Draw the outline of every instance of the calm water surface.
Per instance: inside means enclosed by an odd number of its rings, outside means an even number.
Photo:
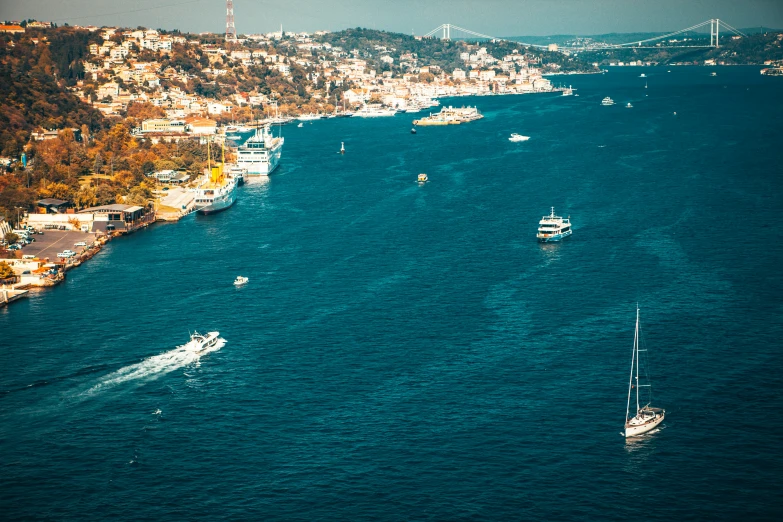
[[[0,311],[0,510],[3,519],[507,520],[532,519],[629,520],[645,505],[645,519],[774,519],[781,511],[783,421],[780,416],[783,370],[781,193],[783,81],[758,74],[758,68],[724,67],[712,78],[708,68],[646,68],[648,88],[636,69],[618,68],[605,75],[554,78],[577,88],[578,96],[538,95],[446,100],[477,105],[487,118],[471,124],[409,133],[411,116],[323,121],[285,128],[284,162],[273,177],[241,187],[238,204],[227,212],[154,227],[111,243],[99,256],[69,274],[67,283]],[[634,443],[621,438],[636,302],[640,303],[657,405],[668,410],[663,429]],[[538,245],[534,238],[537,222],[551,207],[573,219],[575,235],[563,244]],[[220,330],[226,346],[199,359],[177,350],[192,330]],[[533,137],[527,143],[509,143],[512,131]],[[230,284],[240,274],[251,279],[243,289]],[[431,183],[415,184],[417,173],[427,172]],[[603,96],[612,96],[619,105],[600,107]]]

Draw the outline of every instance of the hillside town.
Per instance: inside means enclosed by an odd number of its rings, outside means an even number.
[[[373,52],[330,45],[325,39],[327,32],[299,33],[277,32],[253,35],[229,41],[202,35],[166,34],[153,29],[128,30],[92,26],[83,28],[99,36],[89,47],[89,55],[82,61],[83,77],[68,88],[78,97],[107,116],[124,116],[130,103],[143,102],[160,109],[154,118],[146,118],[135,132],[170,139],[188,135],[197,136],[216,134],[219,124],[231,122],[239,123],[304,114],[331,114],[337,111],[349,112],[370,103],[405,111],[420,107],[419,102],[441,97],[498,94],[517,94],[553,91],[552,82],[543,76],[559,67],[542,65],[540,58],[520,48],[496,57],[485,46],[463,43],[459,58],[461,66],[446,70],[413,53],[376,45]],[[36,45],[46,45],[46,31],[41,31]],[[44,139],[52,129],[41,129],[35,139]],[[0,31],[19,31],[20,27],[2,26]]]

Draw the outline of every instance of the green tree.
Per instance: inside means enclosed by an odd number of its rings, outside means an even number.
[[[9,245],[15,243],[19,240],[19,236],[13,232],[7,232],[4,237],[5,240]]]
[[[15,275],[12,267],[6,262],[3,260],[0,264],[0,279],[7,279]]]

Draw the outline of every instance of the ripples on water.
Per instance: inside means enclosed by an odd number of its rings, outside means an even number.
[[[649,89],[628,69],[573,80],[580,97],[535,96],[470,98],[488,117],[478,123],[445,129],[427,128],[412,137],[407,116],[371,121],[331,120],[287,128],[283,165],[271,178],[246,184],[235,208],[213,217],[194,216],[113,242],[98,256],[70,274],[66,284],[0,311],[1,348],[0,360],[0,507],[6,518],[90,518],[183,520],[197,518],[318,519],[614,519],[637,517],[642,503],[646,519],[773,518],[781,485],[780,426],[773,414],[780,400],[781,234],[773,219],[781,210],[779,163],[780,82],[747,68],[728,68],[714,79],[699,67],[648,71]],[[620,437],[636,302],[640,302],[657,404],[667,409],[663,427],[635,441]],[[537,221],[551,207],[573,219],[575,235],[563,245],[539,245],[533,240]],[[199,359],[175,347],[193,330],[220,330],[226,347]],[[507,142],[511,131],[533,136],[525,144]],[[241,290],[230,284],[239,273],[251,279]],[[417,173],[428,172],[431,182],[419,187]],[[600,107],[607,94],[619,105]],[[345,156],[333,153],[345,141]]]

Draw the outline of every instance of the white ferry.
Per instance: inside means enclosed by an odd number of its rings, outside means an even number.
[[[267,126],[262,129],[257,129],[255,135],[248,139],[244,145],[238,147],[236,155],[236,162],[237,166],[245,169],[248,175],[268,175],[276,169],[279,163],[284,142],[284,137],[276,137],[272,135],[270,127]]]
[[[353,115],[355,117],[380,117],[393,116],[398,112],[394,109],[390,109],[377,106],[371,106],[365,105],[360,109],[356,111]]]
[[[207,214],[216,213],[226,209],[232,206],[236,199],[236,179],[224,173],[224,163],[217,163],[212,165],[210,160],[208,159],[208,166],[205,170],[204,180],[195,188],[195,198],[194,202],[196,210],[199,214]],[[209,142],[208,144],[208,157],[209,159]]]
[[[615,104],[615,103],[610,97],[606,97],[602,100],[601,104],[604,106],[610,106]]]
[[[549,216],[544,216],[540,221],[537,236],[539,242],[555,242],[571,235],[572,233],[570,218],[563,218],[554,214],[554,207],[551,207],[551,212]]]
[[[322,119],[322,115],[318,114],[304,114],[299,116],[295,119],[297,119],[301,121],[310,121]]]

